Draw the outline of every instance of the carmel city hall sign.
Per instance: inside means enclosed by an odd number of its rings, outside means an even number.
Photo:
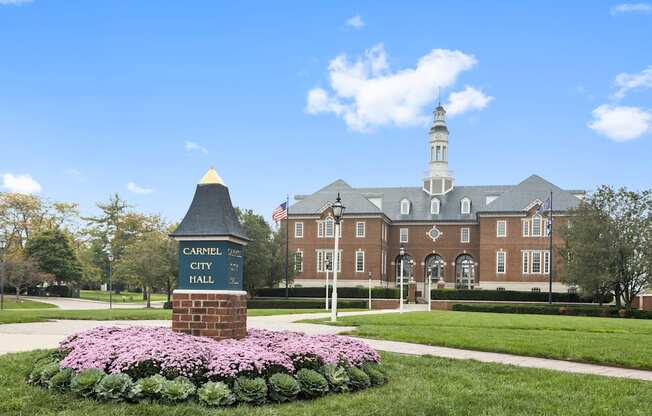
[[[180,240],[179,245],[179,271],[178,288],[184,289],[242,290],[243,249],[241,245],[227,241]]]

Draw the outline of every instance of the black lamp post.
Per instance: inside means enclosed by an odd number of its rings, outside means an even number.
[[[109,271],[108,275],[109,293],[109,306],[111,310],[112,308],[112,263],[114,259],[114,258],[111,252],[109,252],[108,255],[108,262],[109,267],[108,271]]]
[[[338,267],[340,263],[339,260],[339,237],[340,223],[345,207],[341,201],[340,194],[338,193],[336,200],[331,206],[335,222],[334,232],[335,234],[334,238],[335,238],[333,258],[333,288],[331,306],[331,322],[336,322],[337,316],[337,277]]]

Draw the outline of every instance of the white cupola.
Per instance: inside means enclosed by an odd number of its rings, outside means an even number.
[[[446,111],[440,103],[433,113],[434,117],[433,124],[429,132],[429,168],[425,173],[423,183],[423,190],[431,195],[440,195],[449,192],[453,187],[453,180],[452,173],[448,168],[448,139],[449,133],[445,119]]]

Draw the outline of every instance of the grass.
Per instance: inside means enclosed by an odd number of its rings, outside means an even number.
[[[5,296],[4,301],[4,309],[38,309],[57,308],[57,306],[49,303],[45,303],[31,300],[24,299],[20,299],[20,301],[16,301],[16,298],[13,296]]]
[[[51,319],[99,320],[170,320],[172,315],[171,310],[141,308],[143,309],[116,309],[110,310],[106,309],[84,310],[10,310],[0,311],[0,324],[17,323],[42,322]],[[248,316],[264,316],[294,314],[319,313],[323,313],[324,309],[248,309]]]
[[[147,302],[143,298],[143,294],[135,292],[123,292],[119,293],[113,293],[112,297],[112,301],[118,303],[143,303]],[[82,299],[109,302],[109,292],[96,290],[80,290],[80,298]],[[151,295],[151,301],[167,301],[167,294],[153,293]]]
[[[359,392],[333,395],[310,401],[300,401],[283,405],[245,406],[223,409],[209,409],[194,403],[173,406],[150,404],[101,403],[76,397],[69,393],[58,393],[27,385],[24,380],[34,360],[44,353],[41,351],[0,356],[0,414],[4,416],[86,416],[200,416],[217,415],[244,416],[379,415],[389,415],[524,416],[572,416],[649,415],[649,404],[652,400],[652,383],[648,382],[564,373],[466,361],[458,361],[429,357],[404,356],[388,353],[381,354],[390,378],[388,385]]]
[[[358,336],[440,346],[532,356],[644,369],[652,369],[652,321],[646,320],[538,315],[525,315],[467,312],[432,311],[394,314],[341,317],[336,325],[357,326],[354,334]]]

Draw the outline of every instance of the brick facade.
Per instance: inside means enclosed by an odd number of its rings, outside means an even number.
[[[233,338],[237,339],[246,336],[247,299],[245,294],[232,294],[212,293],[208,291],[204,293],[174,293],[172,299],[173,314],[172,319],[172,327],[173,331],[199,336],[203,336],[218,340]]]

